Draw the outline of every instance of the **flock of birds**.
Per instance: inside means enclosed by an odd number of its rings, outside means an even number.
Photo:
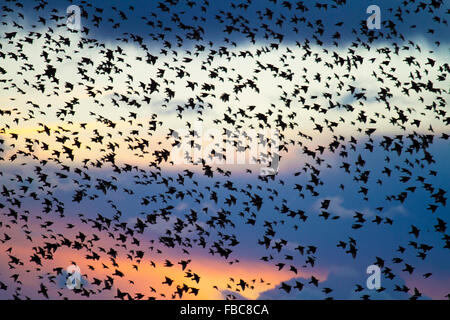
[[[423,295],[421,289],[396,282],[401,276],[414,274],[416,267],[403,254],[412,251],[425,267],[428,255],[437,248],[423,237],[424,233],[435,233],[447,260],[450,238],[447,229],[446,190],[435,182],[439,174],[431,149],[436,140],[448,147],[450,117],[447,112],[449,64],[432,50],[442,50],[439,38],[430,42],[430,49],[401,34],[399,27],[417,28],[407,22],[415,16],[429,24],[427,33],[432,40],[435,28],[448,28],[446,17],[441,15],[444,4],[440,0],[402,1],[385,10],[394,18],[383,20],[381,30],[368,30],[365,21],[338,21],[330,26],[324,19],[310,19],[310,11],[330,16],[349,3],[345,0],[322,1],[256,0],[229,1],[222,11],[206,0],[158,0],[153,12],[145,13],[136,5],[97,7],[90,1],[81,1],[81,30],[68,30],[65,8],[59,1],[55,9],[46,1],[25,2],[9,0],[2,2],[0,42],[0,252],[0,297],[19,299],[33,298],[108,297],[122,299],[196,298],[206,286],[225,292],[230,300],[262,286],[269,288],[278,285],[261,278],[243,279],[230,274],[223,284],[206,283],[194,266],[198,251],[231,267],[239,264],[240,233],[233,231],[240,225],[262,231],[251,247],[268,252],[259,259],[277,271],[287,271],[294,278],[320,265],[320,247],[311,242],[299,244],[280,235],[283,227],[301,233],[307,222],[318,218],[326,231],[343,218],[331,209],[335,200],[320,195],[333,181],[323,172],[344,172],[357,187],[354,193],[377,211],[373,216],[354,211],[347,239],[328,239],[335,250],[356,260],[360,254],[359,234],[371,223],[387,233],[396,222],[395,217],[384,214],[391,204],[403,204],[417,192],[424,192],[429,201],[420,209],[435,228],[426,232],[417,224],[404,231],[408,241],[400,240],[393,257],[373,257],[391,287],[415,300]],[[247,130],[276,129],[279,133],[280,172],[264,176],[248,166],[241,175],[232,167],[213,164],[207,160],[227,158],[224,145],[218,146],[191,166],[179,167],[171,160],[171,150],[187,140],[198,149],[196,123],[208,123],[223,132],[223,143],[245,152],[249,148],[241,139]],[[323,287],[317,274],[304,281],[282,281],[278,288],[288,294],[301,291],[307,286],[320,289],[328,298],[333,298],[333,288]],[[81,267],[83,286],[71,291],[57,283],[70,263]],[[398,188],[378,205],[369,184],[373,181],[383,190],[384,185],[395,184]],[[147,283],[138,290],[132,276],[149,267],[159,283]],[[369,167],[374,154],[386,154],[381,170]],[[301,207],[307,199],[321,199],[317,212]],[[268,80],[275,98],[268,102],[244,98],[266,96]],[[295,172],[283,172],[283,159],[295,158]],[[221,27],[214,40],[207,37],[209,23]],[[344,196],[354,190],[340,180],[337,186]],[[287,199],[283,189],[296,190],[298,199]],[[374,88],[362,88],[361,76],[369,78]],[[67,257],[65,265],[55,264],[60,251]],[[304,29],[311,33],[302,40],[291,40],[292,35],[302,35]],[[386,290],[385,286],[360,298],[371,298]],[[181,278],[163,273],[174,269],[183,274]],[[364,282],[354,285],[354,292],[364,291]],[[269,137],[261,137],[270,146],[273,142]],[[192,204],[185,208],[178,206],[185,201]],[[129,260],[133,269],[124,270]],[[186,129],[186,138],[177,128]],[[135,213],[130,219],[129,205]],[[432,279],[431,271],[422,275]],[[262,218],[263,210],[272,212]],[[399,273],[392,268],[402,265]],[[105,38],[98,36],[107,29]]]

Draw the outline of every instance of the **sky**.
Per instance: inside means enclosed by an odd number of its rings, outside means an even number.
[[[367,294],[374,299],[408,299],[417,287],[424,299],[444,299],[450,288],[450,261],[443,232],[436,232],[437,218],[448,224],[448,207],[441,203],[433,213],[428,206],[448,190],[450,180],[447,106],[449,57],[445,3],[425,0],[426,8],[415,12],[419,2],[390,10],[391,1],[380,1],[382,29],[368,32],[364,24],[371,1],[329,1],[327,10],[304,3],[308,12],[291,0],[292,10],[281,1],[254,1],[244,10],[246,1],[193,1],[192,8],[184,1],[125,2],[95,1],[77,4],[89,13],[81,17],[82,32],[69,32],[65,26],[65,10],[70,3],[52,2],[40,10],[36,1],[9,2],[4,11],[1,36],[0,153],[0,236],[0,281],[8,287],[0,292],[0,298],[45,298],[39,291],[41,283],[48,287],[50,299],[86,297],[65,287],[66,268],[74,262],[81,268],[84,287],[92,298],[111,299],[126,291],[134,298],[140,292],[145,298],[254,299],[358,299]],[[257,114],[268,114],[267,127],[281,130],[280,120],[285,122],[278,172],[274,179],[257,176],[268,163],[252,164],[247,153],[243,164],[233,160],[233,150],[222,140],[227,138],[243,148],[253,142],[248,136],[267,135]],[[382,292],[366,288],[367,267],[376,263],[378,257],[383,257]],[[205,167],[187,162],[174,146],[177,141],[194,159],[200,150],[214,170],[212,178],[205,175]],[[42,254],[41,265],[29,259],[49,242],[61,243],[66,239],[84,244],[80,250],[67,245]],[[357,240],[356,259],[336,245],[342,240],[349,247],[350,237]],[[265,144],[248,150],[255,156],[275,151]],[[181,236],[180,242],[173,249],[164,245],[164,237]],[[411,242],[432,247],[423,260]],[[168,150],[169,159],[153,166],[158,150]],[[283,283],[295,286],[295,280],[305,284],[303,291],[281,289]],[[300,255],[297,246],[316,246],[318,251]],[[220,156],[210,157],[211,151],[226,154],[229,164],[220,164]],[[361,228],[355,228],[357,212],[367,219]],[[143,233],[137,232],[136,223],[149,219]],[[180,296],[173,292],[185,284],[192,288]],[[100,290],[110,278],[114,279],[111,290]],[[51,65],[56,68],[54,78],[44,75]],[[412,89],[413,82],[426,84],[419,92]],[[226,258],[216,247],[233,249]],[[397,35],[389,32],[390,20],[396,24]],[[185,272],[199,274],[200,282],[186,276]],[[255,35],[253,41],[242,32],[249,28]],[[254,205],[255,195],[264,200],[260,208]],[[308,283],[312,276],[320,280],[318,287]],[[417,238],[410,231],[414,225],[421,230]],[[410,290],[406,294],[394,289],[406,285]],[[111,260],[110,247],[118,251],[117,258]],[[175,280],[171,286],[164,284],[165,276]],[[190,260],[185,271],[177,262]],[[406,114],[408,119],[399,125],[395,121]],[[424,89],[430,81],[438,91]],[[114,219],[110,226],[98,216]],[[415,267],[412,273],[403,270],[407,264]],[[155,92],[150,87],[155,80],[160,85]],[[63,145],[74,151],[71,160]],[[328,109],[330,99],[340,107]],[[188,223],[194,213],[197,217],[195,225]],[[143,259],[136,256],[137,250],[145,252]],[[308,217],[304,222],[298,212],[304,212]],[[96,278],[103,281],[101,287],[93,283]],[[294,25],[295,17],[307,19]],[[264,237],[272,238],[266,249]],[[388,103],[379,98],[388,93]],[[333,287],[331,295],[321,291]],[[241,280],[248,284],[244,289],[239,286]],[[7,39],[10,32],[17,32],[12,39]],[[198,83],[192,90],[188,81]],[[364,290],[354,292],[358,283]],[[80,231],[88,239],[81,242]],[[285,242],[280,252],[275,246]],[[266,14],[261,22],[258,11]],[[193,39],[195,29],[201,38]],[[100,259],[89,259],[95,252]],[[197,147],[190,150],[191,139]],[[388,138],[394,142],[385,148]],[[331,202],[324,210],[323,201]]]

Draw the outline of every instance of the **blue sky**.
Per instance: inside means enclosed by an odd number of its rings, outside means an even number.
[[[212,41],[217,45],[227,45],[223,40],[225,36],[236,43],[243,42],[250,40],[236,30],[228,34],[224,34],[224,25],[231,25],[231,21],[225,19],[229,13],[234,14],[242,19],[237,24],[242,21],[252,29],[258,28],[256,40],[265,42],[264,33],[261,27],[263,23],[271,29],[284,35],[284,42],[304,41],[307,37],[310,41],[313,34],[319,27],[323,29],[324,33],[321,39],[326,44],[333,44],[332,36],[337,32],[341,33],[340,45],[346,44],[354,40],[353,29],[360,30],[362,22],[366,21],[369,16],[365,10],[371,5],[377,5],[381,8],[382,24],[392,21],[396,24],[396,30],[408,38],[435,38],[444,43],[448,41],[446,34],[448,26],[443,23],[432,22],[434,17],[445,17],[446,7],[444,1],[433,1],[441,6],[432,13],[422,9],[416,10],[420,3],[408,3],[406,8],[403,3],[399,6],[391,1],[337,1],[341,4],[333,9],[334,1],[323,2],[328,5],[327,11],[323,8],[317,8],[314,4],[303,1],[288,1],[292,6],[292,10],[283,5],[283,1],[251,1],[246,10],[241,10],[230,5],[246,4],[248,1],[209,1],[206,12],[202,12],[203,1],[191,1],[196,4],[189,8],[186,1],[174,1],[175,6],[170,6],[169,12],[163,10],[158,6],[165,1],[126,2],[120,1],[104,1],[90,1],[91,7],[86,7],[89,14],[87,19],[82,19],[82,24],[90,29],[90,35],[97,38],[113,40],[125,32],[138,34],[154,46],[156,41],[150,41],[149,33],[163,33],[168,41],[174,40],[176,35],[180,34],[179,24],[172,21],[172,15],[175,11],[180,18],[182,24],[202,27],[204,32],[202,35],[205,42]],[[46,9],[37,11],[33,10],[35,4],[31,1],[23,1],[24,9],[28,17],[36,18],[47,14]],[[163,30],[146,25],[142,17],[154,22],[157,27],[157,20],[173,30]],[[257,12],[266,13],[266,8],[273,12],[273,16],[271,20],[266,19],[262,22],[258,18]],[[306,17],[312,22],[312,28],[305,23],[301,21],[296,25],[290,21],[295,15],[297,18]],[[59,15],[64,14],[67,6],[59,2],[56,6]],[[93,15],[104,18],[99,27],[93,26]],[[301,3],[309,9],[304,11],[297,9],[297,3]],[[281,26],[276,23],[282,16],[287,20]],[[216,20],[217,15],[226,21],[223,25]],[[120,22],[120,28],[111,28],[116,22]],[[120,10],[124,13],[127,19],[123,20],[120,16]],[[293,26],[297,26],[299,33],[293,32]],[[114,23],[106,21],[111,17],[114,19]],[[434,33],[430,34],[428,29],[434,29]],[[83,7],[83,3],[72,3]],[[342,27],[335,25],[343,21]],[[199,19],[204,16],[205,22]],[[134,6],[134,10],[130,10],[130,6]],[[322,28],[318,22],[324,23]],[[100,8],[102,12],[94,10]],[[398,7],[402,11],[399,15]]]
[[[448,224],[448,206],[439,206],[434,214],[426,208],[434,202],[433,195],[450,188],[449,143],[440,137],[449,132],[445,119],[448,89],[440,78],[448,76],[448,29],[444,4],[432,13],[426,11],[414,12],[418,3],[401,5],[403,21],[399,21],[396,9],[389,11],[392,1],[348,1],[337,9],[312,7],[303,14],[292,0],[292,11],[283,6],[283,1],[253,1],[247,10],[236,10],[231,5],[246,1],[211,1],[203,21],[194,19],[201,15],[201,0],[189,9],[182,0],[167,13],[157,1],[136,2],[132,11],[129,1],[89,1],[104,11],[86,6],[90,17],[81,21],[90,31],[86,38],[96,38],[109,49],[124,48],[125,55],[115,54],[125,62],[114,61],[126,72],[114,73],[114,83],[96,69],[106,60],[101,47],[78,48],[79,34],[70,33],[51,22],[50,8],[56,7],[62,16],[67,5],[56,1],[46,10],[35,11],[36,2],[24,1],[24,30],[18,30],[17,40],[25,37],[35,23],[37,32],[45,32],[48,26],[57,30],[54,43],[61,43],[61,36],[72,40],[63,58],[52,52],[51,56],[61,87],[40,76],[45,65],[40,51],[48,50],[42,38],[32,45],[24,44],[24,51],[37,69],[21,72],[22,63],[7,55],[8,63],[0,63],[9,81],[1,84],[0,110],[18,109],[0,120],[2,142],[0,187],[21,190],[17,175],[35,177],[29,188],[43,197],[36,202],[25,192],[17,191],[24,206],[18,209],[4,192],[1,197],[2,209],[29,210],[33,216],[42,215],[43,199],[52,197],[65,204],[65,216],[50,234],[65,234],[64,223],[72,222],[91,236],[98,233],[79,221],[79,212],[94,220],[98,213],[111,218],[120,210],[124,221],[131,227],[151,213],[159,215],[158,223],[150,225],[140,238],[142,246],[129,244],[132,249],[148,248],[150,241],[172,233],[177,223],[186,222],[193,209],[198,215],[198,226],[208,230],[206,249],[198,245],[199,235],[193,226],[186,227],[181,234],[192,243],[189,255],[202,261],[203,267],[212,273],[217,262],[229,268],[220,275],[220,291],[244,294],[226,287],[227,280],[235,272],[243,277],[237,259],[247,268],[272,276],[276,283],[266,290],[259,288],[252,298],[325,298],[320,290],[326,286],[335,287],[333,297],[343,299],[359,298],[367,292],[373,298],[409,298],[408,294],[394,292],[395,285],[417,287],[424,292],[424,297],[443,298],[450,287],[450,260],[442,233],[434,232],[438,217]],[[201,115],[207,128],[218,119],[223,122],[215,126],[233,128],[223,117],[254,104],[256,111],[245,121],[244,131],[258,123],[255,113],[276,110],[269,123],[279,116],[300,126],[286,132],[287,137],[302,143],[283,155],[280,171],[273,181],[264,182],[257,178],[258,167],[252,167],[253,174],[246,174],[239,166],[231,166],[231,177],[224,177],[215,170],[213,178],[207,178],[199,167],[161,165],[161,175],[149,179],[156,170],[148,165],[153,151],[170,147],[169,129],[176,130]],[[185,78],[170,82],[181,69],[190,74],[188,78],[199,83],[214,83],[217,97],[203,98],[213,107],[204,109],[202,114],[191,111],[178,120],[176,108],[193,96],[204,93],[200,88],[190,91]],[[368,17],[365,9],[372,4],[380,5],[383,26],[372,34],[388,34],[388,21],[392,20],[405,39],[381,39],[371,44],[373,50],[365,50],[367,34],[360,34],[361,23]],[[223,47],[236,54],[244,50],[254,52],[279,40],[264,38],[261,23],[284,36],[280,49],[254,59],[215,57],[210,70],[204,71],[211,40],[213,51]],[[74,171],[86,157],[95,162],[110,151],[100,150],[108,142],[117,143],[117,163],[136,165],[140,170],[117,173],[106,162],[101,170],[89,165],[90,182]],[[371,291],[354,293],[355,283],[364,285],[366,268],[375,262],[381,256],[396,275],[393,281],[382,278],[383,294]],[[70,144],[79,131],[83,148],[76,150],[75,162],[71,162],[62,155],[58,165],[52,159],[52,150],[62,152],[60,143],[52,138],[66,134],[58,125],[67,130]],[[303,293],[287,295],[279,289],[282,275],[284,282],[307,281],[307,275],[316,274],[323,278],[319,290],[308,284]],[[324,66],[333,52],[346,58],[351,50],[364,59],[364,65],[349,72],[337,65]],[[217,23],[217,14],[225,20],[228,11],[246,23],[237,27],[257,28],[254,46],[240,31],[224,32],[229,22]],[[256,81],[261,91],[231,95],[229,102],[220,101],[220,95],[233,90],[233,80],[239,76]],[[411,142],[407,135],[417,134],[414,139],[421,141],[426,135],[434,135],[433,143],[427,149],[434,157],[434,163],[425,162],[423,148],[412,154],[405,152]],[[307,146],[315,151],[321,145],[326,147],[339,135],[346,136],[338,150],[316,155],[325,161],[320,165],[301,151]],[[232,235],[239,241],[228,259],[210,253],[213,243]],[[324,114],[303,107],[307,105],[327,106],[325,92],[341,103],[354,106],[353,113],[342,108]],[[36,161],[22,155],[27,140],[38,137],[50,145],[49,153],[36,146]],[[32,249],[19,225],[12,224],[13,232],[18,237],[16,249],[26,262]],[[82,56],[93,62],[82,66],[95,81],[89,85],[102,92],[92,99],[78,72]],[[413,81],[426,83],[429,79],[441,92],[424,91],[403,93],[393,79],[406,88]],[[138,61],[147,53],[134,41],[123,42],[131,34],[140,34],[148,50],[158,58],[154,66]],[[111,104],[117,93],[139,101],[145,95],[151,96],[151,102],[139,108],[120,102],[119,108]],[[384,136],[395,137],[402,135],[403,152],[399,155],[391,149],[387,151],[380,146]],[[202,41],[186,40],[193,29],[183,30],[170,19],[175,11],[183,23],[201,29]],[[79,98],[75,116],[62,119],[57,110],[75,96]],[[255,63],[276,65],[283,72],[292,72],[294,80],[288,81],[259,68]],[[336,245],[341,241],[348,242],[349,237],[357,239],[357,260]],[[433,246],[425,260],[419,258],[410,241]],[[53,186],[41,188],[35,166],[42,166]],[[272,223],[274,233],[269,250],[258,244],[269,230],[266,222]],[[195,184],[187,179],[182,187],[176,180],[186,167],[194,171]],[[103,193],[97,189],[98,179],[109,180],[119,189]],[[316,176],[324,183],[315,187],[316,197],[306,189],[315,170],[321,170]],[[305,222],[281,212],[284,205],[293,211],[303,210],[308,217]],[[221,214],[223,209],[230,223],[223,228],[207,226]],[[409,117],[404,129],[392,125],[392,119],[399,117],[398,108]],[[317,253],[300,256],[294,249],[298,245],[318,247]],[[74,193],[82,188],[96,199],[73,202]],[[401,49],[383,69],[386,58],[383,46],[395,51],[393,40]],[[389,106],[378,99],[382,87],[388,87],[393,95]],[[149,33],[162,34],[173,46],[166,56],[160,51],[168,45],[162,40],[153,40]],[[170,249],[154,244],[172,258],[185,258],[180,248]],[[300,21],[296,34],[290,21],[294,15],[307,17],[312,27]],[[259,211],[251,202],[247,186],[264,201]],[[319,216],[323,200],[331,200],[329,220]],[[353,229],[355,212],[360,212],[367,220],[361,229]],[[38,78],[48,86],[45,94],[27,85]],[[149,93],[144,85],[154,78],[160,83],[160,92]],[[362,103],[349,93],[349,85],[356,87],[356,93],[365,92],[368,98]],[[267,7],[274,12],[272,20],[258,21],[257,11],[264,13]],[[297,87],[308,84],[309,88],[300,101],[292,93]],[[140,158],[134,146],[144,138],[150,141]],[[0,50],[13,53],[18,49],[2,37]],[[105,137],[104,145],[97,146],[91,139],[96,129]],[[217,73],[225,80],[212,79],[207,73],[217,67],[228,68]],[[208,50],[197,57],[192,53],[195,44],[205,45]],[[145,129],[154,118],[162,122],[154,132]],[[63,163],[71,168],[67,178],[58,178]],[[176,91],[175,97],[164,106],[167,88]],[[311,37],[323,27],[322,46]],[[406,64],[409,55],[415,55],[421,67]],[[272,246],[282,239],[288,242],[280,253]],[[317,259],[315,267],[303,267],[309,255]],[[116,29],[111,26],[119,20],[120,10],[128,17]],[[15,12],[8,15],[6,28],[14,28]],[[354,180],[364,171],[370,171],[368,182]],[[340,122],[334,133],[326,129],[328,121]],[[412,275],[402,271],[406,262],[416,267]],[[304,43],[306,38],[313,45],[308,50],[298,47],[296,42]],[[169,207],[171,219],[165,222],[159,214]],[[99,29],[93,25],[92,14],[103,18]],[[362,123],[358,119],[363,112],[375,123]],[[377,129],[370,142],[364,132],[373,127]],[[351,175],[340,169],[343,161],[351,165]],[[421,230],[417,240],[410,232],[412,224]],[[297,134],[299,130],[313,136],[311,143]],[[339,49],[333,45],[333,34],[340,32]],[[172,69],[160,78],[156,76],[158,68]],[[408,195],[404,203],[393,199],[402,192]],[[280,97],[293,99],[291,107],[287,109]],[[49,125],[52,135],[44,136],[42,123]],[[64,93],[67,81],[75,85],[73,92]],[[351,150],[350,137],[358,139],[356,151]],[[7,263],[1,263],[0,272],[9,275]],[[184,40],[183,48],[177,48],[176,34]],[[30,295],[37,295],[31,283],[25,286]],[[217,193],[218,202],[212,201],[208,188]],[[323,133],[313,129],[319,122],[326,128]],[[295,265],[300,273],[287,272],[289,265]],[[142,15],[154,22],[156,27],[147,26]],[[312,54],[305,61],[299,57],[307,50]],[[0,221],[7,225],[11,220],[5,213]],[[9,282],[10,291],[0,294],[9,297],[15,285]],[[143,200],[153,197],[158,201],[143,205]],[[359,155],[365,160],[365,166],[356,165]],[[236,189],[231,191],[224,186],[230,180]],[[287,17],[281,28],[276,21],[282,16]],[[102,118],[116,122],[112,130]],[[403,263],[394,264],[391,259],[402,256]],[[50,260],[42,272],[56,267]],[[33,235],[40,237],[37,218]],[[287,263],[282,272],[277,272],[279,262]],[[392,170],[391,178],[383,173],[385,166]],[[348,150],[348,158],[340,157],[337,152]],[[372,222],[377,215],[384,220],[378,225]],[[360,193],[361,187],[368,189],[367,199]],[[404,254],[397,253],[398,245],[407,248]],[[264,263],[260,258],[271,255],[274,259]],[[40,17],[46,17],[47,26],[37,22]],[[22,95],[10,82],[27,91]],[[42,115],[28,101],[39,104]],[[423,279],[426,272],[434,273],[428,281]],[[316,81],[317,75],[330,78],[321,82]],[[420,128],[413,124],[414,118],[422,121]],[[12,244],[0,244],[3,253]],[[101,235],[115,245],[106,231]],[[80,123],[87,123],[87,131],[80,129]],[[374,80],[373,75],[385,78],[383,82]],[[436,66],[428,66],[430,57],[434,59]],[[405,184],[399,180],[405,176],[411,177]],[[298,184],[304,186],[302,192],[293,188]],[[64,255],[57,263],[69,263]],[[40,158],[50,161],[46,166],[39,162]],[[158,21],[172,30],[157,27]],[[140,279],[155,276],[144,272]],[[394,220],[393,225],[386,224],[386,217]],[[351,46],[360,37],[358,49]],[[237,204],[226,204],[232,196]],[[366,149],[367,144],[373,145],[373,153]],[[314,60],[315,55],[326,58],[322,61]],[[20,134],[16,142],[10,133]],[[427,106],[440,101],[435,109]],[[155,275],[161,278],[164,272],[159,270]],[[189,56],[193,63],[182,63]],[[255,225],[248,224],[248,219],[255,219]],[[185,198],[175,197],[179,190]],[[339,81],[346,84],[339,91]],[[434,187],[429,193],[426,183]],[[127,249],[121,253],[126,261]],[[270,271],[259,269],[264,264]],[[19,160],[10,160],[15,153]],[[89,261],[81,260],[85,268]],[[445,115],[436,116],[440,109]]]

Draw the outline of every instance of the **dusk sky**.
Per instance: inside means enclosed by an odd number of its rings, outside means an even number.
[[[168,1],[71,1],[10,1],[2,3],[0,46],[0,299],[41,299],[363,299],[446,299],[450,293],[450,267],[447,192],[450,186],[449,147],[449,69],[448,4],[435,0],[395,4],[391,1]],[[66,9],[71,4],[81,7],[80,30],[68,29]],[[381,268],[381,289],[368,289],[366,269],[373,264]],[[380,7],[380,29],[367,30],[367,9],[371,4]],[[75,264],[82,274],[79,290],[67,288],[68,268]],[[280,158],[274,174],[264,175],[265,170],[277,154]]]

